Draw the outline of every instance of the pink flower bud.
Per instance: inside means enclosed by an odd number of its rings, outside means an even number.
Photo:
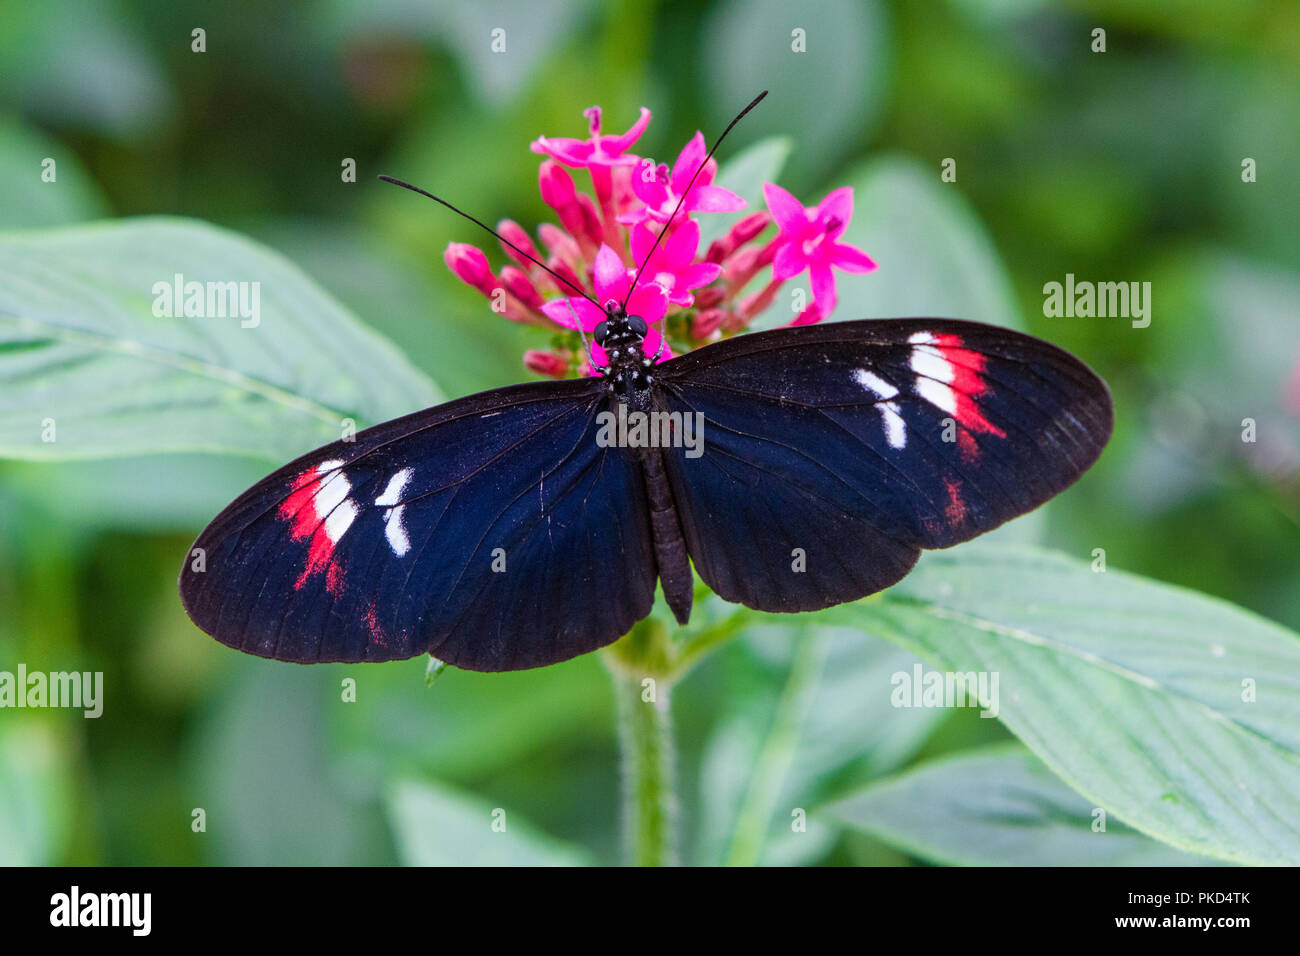
[[[726,237],[730,242],[733,249],[750,241],[762,233],[771,220],[769,213],[762,211],[757,211],[743,217],[735,224]]]
[[[560,288],[561,294],[567,296],[578,295],[574,287],[582,288],[582,281],[574,269],[564,260],[557,257],[553,257],[546,263],[552,270],[566,281],[557,284]]]
[[[549,206],[559,212],[571,205],[576,198],[576,190],[571,176],[557,163],[551,160],[545,160],[539,168],[539,187],[543,201]]]
[[[783,284],[784,280],[772,280],[763,289],[742,299],[737,309],[739,315],[748,321],[767,309],[773,302],[778,291]]]
[[[759,235],[771,221],[770,215],[762,210],[748,215],[740,219],[724,237],[711,243],[705,257],[705,262],[720,263],[729,257],[738,249]]]
[[[444,253],[444,259],[449,269],[462,281],[490,297],[497,282],[492,273],[485,253],[476,247],[468,244],[451,242]]]
[[[503,219],[498,223],[497,230],[503,238],[507,240],[523,252],[536,258],[540,258],[537,248],[526,231],[515,221],[508,219]],[[536,268],[534,264],[504,243],[502,247],[506,254],[526,270]]]
[[[542,223],[538,230],[541,241],[552,257],[556,257],[571,261],[581,261],[581,253],[575,240],[563,230],[550,223]]]
[[[740,250],[731,257],[724,270],[724,276],[728,284],[735,289],[742,288],[759,268],[758,261],[760,250],[752,247],[747,247]]]
[[[502,269],[501,278],[507,291],[529,309],[539,311],[544,300],[527,274],[513,266],[507,266]]]
[[[697,313],[692,322],[691,331],[693,337],[698,340],[708,339],[722,326],[727,317],[727,311],[720,308],[708,308]]]
[[[756,268],[763,268],[771,264],[775,257],[776,253],[782,244],[776,239],[774,239],[762,248],[756,260]]]
[[[596,206],[589,196],[579,195],[576,204],[580,214],[581,231],[574,234],[588,240],[593,245],[593,251],[598,248],[603,239],[604,231]]]
[[[526,350],[523,356],[523,365],[527,370],[543,376],[554,378],[563,378],[567,373],[569,364],[566,357],[557,353],[535,350]]]
[[[713,285],[700,290],[694,293],[694,305],[700,309],[707,309],[720,305],[726,297],[726,290],[723,286]]]

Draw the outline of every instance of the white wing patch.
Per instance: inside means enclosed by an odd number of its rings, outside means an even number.
[[[348,497],[351,487],[343,471],[338,469],[334,474],[322,481],[313,496],[313,507],[317,516],[323,518],[324,531],[332,543],[337,544],[357,517],[359,511],[354,503]],[[317,466],[317,473],[325,474],[341,465],[339,461],[326,461]]]
[[[880,411],[887,441],[892,448],[899,449],[905,448],[907,439],[906,424],[894,399],[900,393],[897,388],[883,379],[864,369],[855,369],[852,374],[856,382],[865,390],[875,395],[879,400],[875,405]]]
[[[400,470],[391,477],[383,493],[375,499],[375,505],[386,507],[384,515],[385,525],[385,536],[395,556],[402,557],[409,551],[411,546],[403,521],[405,505],[400,503],[402,492],[413,474],[413,469],[408,467]]]
[[[916,391],[922,398],[951,415],[957,415],[957,398],[950,385],[955,379],[956,371],[953,365],[933,343],[936,341],[932,334],[925,332],[918,332],[909,337],[908,341],[913,345],[910,360],[911,367],[917,376]]]

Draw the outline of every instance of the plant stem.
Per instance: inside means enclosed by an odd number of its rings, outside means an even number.
[[[674,829],[676,813],[675,783],[668,682],[660,680],[654,685],[653,702],[642,699],[646,690],[637,676],[615,671],[613,677],[619,712],[621,749],[623,756],[623,793],[625,833],[629,863],[639,866],[664,866],[676,863]]]

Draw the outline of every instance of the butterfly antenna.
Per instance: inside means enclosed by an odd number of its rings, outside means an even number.
[[[461,210],[445,200],[419,187],[386,175],[379,175],[378,179],[412,191],[435,201],[485,230],[521,256],[537,265],[556,279],[575,291],[578,295],[586,299],[598,308],[603,308],[581,288],[501,235],[497,231],[478,219]]]
[[[723,140],[744,116],[766,97],[768,91],[764,90],[749,103],[728,125],[717,139],[693,174],[669,218],[665,223],[646,257],[640,265],[629,288],[627,295],[622,304],[625,310],[632,292],[636,289],[640,276],[652,258],[660,243],[671,226],[698,176],[706,166]]]

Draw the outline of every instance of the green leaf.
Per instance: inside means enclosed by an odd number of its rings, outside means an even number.
[[[696,57],[700,100],[711,112],[705,131],[720,129],[762,89],[770,94],[737,128],[745,136],[791,134],[801,147],[791,159],[799,180],[819,180],[864,138],[882,112],[890,71],[891,33],[888,10],[880,0],[820,0],[808,17],[791,16],[791,5],[783,0],[724,0],[710,5],[697,32],[699,49],[679,49],[680,55]]]
[[[928,167],[909,157],[891,156],[874,160],[846,178],[846,184],[854,187],[855,212],[843,240],[864,250],[878,263],[878,270],[866,275],[842,275],[838,281],[839,301],[833,318],[846,319],[918,316],[963,318],[1021,329],[1022,323],[1008,274],[986,230],[954,184],[941,182],[938,164]]]
[[[66,147],[20,123],[0,118],[0,182],[6,183],[5,201],[0,206],[0,228],[48,227],[96,218],[105,214],[107,207],[101,194],[75,156]],[[54,159],[55,182],[46,182],[42,177],[45,159]]]
[[[826,621],[846,620],[892,639],[943,670],[998,674],[1001,720],[1075,790],[1136,828],[1177,848],[1240,863],[1300,863],[1300,636],[1218,599],[1113,570],[1095,574],[1089,565],[1056,553],[970,544],[957,550],[927,554],[915,571],[878,600],[821,612]]]
[[[720,162],[716,185],[728,189],[747,200],[749,206],[735,213],[703,214],[699,216],[701,235],[700,250],[706,250],[709,244],[725,235],[740,218],[766,208],[761,188],[765,181],[775,181],[780,174],[792,150],[792,142],[788,137],[773,136],[752,145],[735,155]]]
[[[400,857],[406,866],[574,866],[591,864],[585,851],[542,834],[507,810],[428,781],[402,780],[393,785],[388,796],[388,811]]]
[[[325,665],[310,668],[280,665],[258,660],[239,660],[234,666],[229,687],[193,740],[190,762],[194,770],[192,806],[206,811],[206,832],[192,836],[201,841],[206,862],[222,865],[375,865],[392,862],[378,793],[381,783],[363,766],[336,764],[329,756],[326,736],[328,709],[353,706],[341,700],[341,678],[355,675],[355,669]],[[179,828],[191,826],[188,815],[165,824]]]
[[[531,378],[523,369],[520,356],[525,347],[547,344],[533,328],[523,328],[492,313],[488,302],[479,296],[462,298],[447,293],[445,283],[458,283],[441,264],[416,266],[381,243],[376,236],[326,221],[296,218],[259,224],[249,231],[289,257],[341,303],[363,315],[374,329],[387,337],[416,365],[429,373],[448,396],[464,395]]]
[[[1158,866],[1207,865],[1207,858],[1182,853],[1153,840],[1117,821],[1106,819],[1104,831],[1093,831],[1095,808],[1065,785],[1025,748],[1015,744],[982,748],[930,761],[891,779],[874,783],[821,811],[827,816],[878,838],[914,856],[938,863],[981,866]]]
[[[438,390],[391,345],[324,294],[303,273],[275,253],[233,233],[196,221],[147,218],[81,227],[0,236],[0,455],[47,460],[185,451],[227,451],[283,460],[340,437],[346,418],[363,427],[437,402]],[[245,328],[240,317],[155,317],[156,284],[171,284],[178,273],[188,282],[243,282],[260,297],[260,322]],[[48,441],[47,420],[53,420],[55,441]]]
[[[23,722],[17,716],[7,716],[6,722],[0,726],[0,866],[44,866],[56,863],[71,828],[71,800],[72,786],[67,745],[49,723]]]
[[[759,625],[747,635],[747,645],[769,660],[785,684],[777,701],[755,700],[723,721],[707,743],[700,770],[703,803],[699,836],[701,862],[717,864],[731,855],[738,860],[785,864],[812,860],[832,843],[836,832],[823,820],[809,820],[807,831],[791,831],[791,812],[796,808],[811,808],[824,800],[833,782],[840,786],[846,777],[860,781],[888,772],[913,756],[950,712],[936,709],[894,709],[888,695],[865,692],[869,688],[888,688],[892,673],[911,672],[916,656],[855,629],[818,626],[816,616],[800,625]]]
[[[6,67],[0,74],[0,101],[20,105],[23,112],[40,117],[43,123],[101,132],[123,139],[160,134],[175,105],[174,94],[156,52],[157,48],[136,26],[137,17],[118,0],[50,0],[39,5],[9,5],[0,24],[0,60]],[[178,42],[189,48],[188,24]]]
[[[423,678],[427,660],[366,669],[356,703],[332,713],[330,739],[340,761],[377,763],[387,776],[418,768],[455,782],[474,780],[520,766],[532,756],[553,749],[597,746],[608,739],[611,714],[602,693],[607,678],[595,654],[562,665],[501,674],[484,674],[454,670],[440,678],[432,689]],[[545,722],[533,719],[538,712],[548,714]]]
[[[523,91],[563,43],[581,35],[594,6],[591,0],[494,0],[489,4],[468,4],[445,0],[429,0],[415,4],[402,0],[369,0],[363,3],[335,0],[323,6],[319,20],[337,44],[382,43],[394,37],[437,43],[458,59],[464,80],[478,97],[498,107]],[[508,26],[499,39],[505,46],[497,47],[494,30]]]
[[[148,456],[103,459],[89,469],[83,462],[0,461],[0,482],[21,496],[24,506],[39,509],[39,514],[59,516],[60,521],[72,527],[93,529],[118,528],[136,532],[191,532],[211,519],[219,504],[266,475],[267,465],[261,458],[208,454],[163,454]]]

